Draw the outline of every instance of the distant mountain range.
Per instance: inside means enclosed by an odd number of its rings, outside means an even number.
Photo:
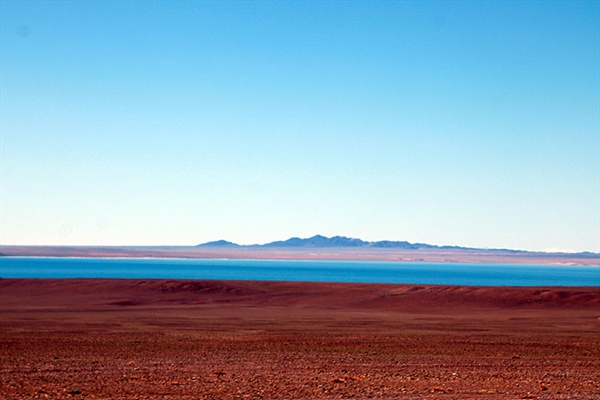
[[[479,250],[481,249],[456,246],[439,246],[421,243],[412,243],[405,241],[389,241],[387,240],[370,242],[355,238],[350,238],[342,236],[326,237],[319,234],[309,238],[301,238],[295,237],[282,241],[276,241],[264,244],[248,245],[241,245],[224,240],[214,241],[198,245],[198,247],[217,247],[230,248],[234,247],[269,248],[338,248],[342,247],[363,248],[389,248],[415,250],[422,249],[445,249],[468,250]],[[502,251],[517,251],[515,250],[508,250],[502,249]]]
[[[600,254],[591,252],[547,252],[491,248],[479,248],[455,246],[441,246],[422,243],[412,243],[405,241],[369,241],[341,236],[328,237],[317,235],[309,238],[294,237],[283,241],[276,241],[264,244],[241,245],[225,240],[219,240],[192,246],[54,246],[0,245],[0,257],[10,256],[39,257],[104,257],[207,258],[286,259],[360,260],[389,261],[405,260],[419,262],[469,262],[521,264],[535,263],[573,265],[600,265]]]
[[[329,238],[321,235],[316,235],[309,238],[301,238],[295,237],[282,241],[276,241],[264,244],[246,245],[241,245],[225,240],[221,240],[209,242],[197,245],[197,247],[218,248],[380,248],[410,250],[427,250],[425,249],[472,251],[500,252],[504,253],[527,254],[546,254],[542,252],[535,252],[523,250],[501,249],[487,249],[469,247],[453,246],[441,246],[422,243],[412,243],[405,241],[365,241],[355,238],[350,238],[343,236],[334,236]],[[579,253],[550,253],[553,254],[568,254],[575,255],[586,258],[597,258],[599,253],[587,252],[581,252]]]

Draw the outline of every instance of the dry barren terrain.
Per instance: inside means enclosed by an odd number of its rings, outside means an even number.
[[[600,399],[600,288],[505,288],[413,285],[157,280],[61,280],[1,279],[0,290],[0,398],[13,399],[47,398],[200,399],[242,399],[269,398],[292,399],[366,398],[515,399]]]

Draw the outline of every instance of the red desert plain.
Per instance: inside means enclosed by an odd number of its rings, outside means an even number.
[[[600,399],[600,287],[478,287],[462,286],[194,280],[47,279],[0,279],[0,399],[62,398],[67,399],[321,399],[345,398],[364,399]]]

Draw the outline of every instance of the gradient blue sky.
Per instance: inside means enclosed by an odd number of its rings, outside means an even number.
[[[421,2],[217,1],[1,1],[1,244],[156,245],[191,245],[220,238],[247,244],[318,234],[454,245],[542,250],[600,251],[600,1]]]

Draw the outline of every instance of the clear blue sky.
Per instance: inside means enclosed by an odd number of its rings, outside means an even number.
[[[220,238],[247,244],[318,234],[454,245],[542,250],[600,251],[600,1],[425,2],[361,1],[233,1],[1,1],[1,244],[190,245]]]

